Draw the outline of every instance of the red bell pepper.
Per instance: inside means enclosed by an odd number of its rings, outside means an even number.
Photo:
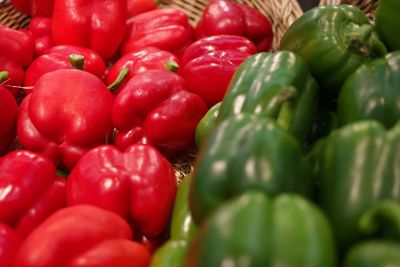
[[[16,136],[16,122],[18,110],[18,106],[12,94],[4,87],[0,85],[0,110],[0,114],[2,114],[0,118],[0,155],[6,153],[11,146]],[[0,84],[2,79],[7,77],[7,73],[4,72],[0,72]]]
[[[94,205],[113,212],[125,218],[143,235],[152,237],[160,234],[168,223],[177,188],[177,183],[173,168],[170,162],[165,158],[153,147],[149,145],[137,145],[131,146],[122,152],[112,145],[105,145],[94,148],[84,155],[69,175],[67,183],[67,197],[68,205],[87,204]]]
[[[126,81],[128,80],[136,74],[140,72],[146,71],[154,69],[168,69],[175,72],[179,69],[179,61],[178,57],[171,53],[157,48],[151,47],[147,47],[142,49],[136,50],[122,56],[112,67],[109,71],[107,77],[107,83],[110,84],[114,82],[117,78],[119,74],[124,68],[128,68],[129,72],[125,80]],[[123,84],[121,84],[122,89]]]
[[[53,37],[56,44],[66,44],[87,47],[92,49],[105,59],[109,59],[115,54],[121,43],[125,31],[127,15],[126,4],[126,0],[78,0],[74,1],[66,0],[55,0],[52,21],[52,27]]]
[[[242,37],[242,46],[238,40],[238,36],[226,35],[221,35],[202,38],[189,46],[182,57],[184,63],[180,73],[186,81],[188,86],[188,90],[200,96],[207,104],[210,107],[221,101],[227,89],[229,83],[234,73],[240,64],[251,55],[251,53],[256,51],[255,47],[246,38]],[[225,42],[227,49],[223,49]],[[216,48],[210,51],[209,47]],[[215,46],[211,44],[215,42]],[[222,47],[222,49],[217,48]]]
[[[50,72],[40,77],[31,93],[22,101],[17,121],[17,135],[22,146],[30,150],[42,153],[50,157],[57,166],[62,165],[71,170],[81,156],[91,148],[107,142],[108,136],[112,132],[111,115],[111,110],[113,102],[113,95],[99,78],[85,71],[73,69],[66,69]]]
[[[128,29],[127,34],[122,46],[122,55],[138,49],[148,47],[154,47],[171,52],[178,56],[181,56],[186,47],[192,43],[193,37],[193,27],[191,26],[187,15],[178,9],[159,9],[143,13],[133,17],[127,21],[127,25]]]
[[[245,36],[255,43],[259,51],[265,51],[269,50],[272,44],[273,34],[271,24],[267,17],[254,8],[243,4],[236,3],[231,0],[211,0],[206,6],[202,16],[195,29],[196,36],[197,40],[207,36],[219,35],[224,34]]]
[[[130,16],[135,16],[142,13],[156,9],[161,0],[127,0],[127,6],[128,12]]]
[[[35,49],[34,47],[35,56],[39,56],[45,54],[50,48],[50,47],[54,46],[54,41],[52,37],[51,23],[51,19],[47,17],[34,17],[30,20],[29,25],[29,31],[32,35],[34,39],[34,43]]]
[[[31,61],[33,57],[34,42],[32,36],[28,32],[12,29],[0,24],[0,71],[7,71],[9,75],[8,79],[4,83],[4,85],[11,85],[6,87],[16,98],[21,90],[14,87],[9,86],[19,86],[23,85],[24,77],[24,72],[23,68],[28,65]]]
[[[194,143],[194,134],[197,125],[206,112],[207,107],[204,101],[197,95],[186,90],[187,87],[184,79],[175,73],[163,70],[152,70],[139,73],[132,77],[121,90],[116,97],[113,107],[112,115],[113,125],[117,128],[118,132],[115,138],[115,142],[118,147],[123,148],[135,143],[149,143],[157,147],[166,155],[171,157],[192,147]]]
[[[22,241],[21,237],[16,233],[14,229],[10,228],[8,225],[0,223],[0,266],[5,267],[14,267],[14,261]]]
[[[65,192],[66,184],[64,179],[56,177],[56,169],[52,162],[45,156],[33,152],[22,150],[17,150],[9,153],[0,159],[0,190],[1,194],[0,203],[0,223],[7,224],[15,229],[23,237],[24,237],[56,210],[66,206],[66,196]]]
[[[38,16],[51,17],[55,0],[12,0],[11,2],[15,9],[22,13],[33,17]]]
[[[148,250],[142,245],[131,240],[133,234],[129,226],[121,217],[108,211],[93,206],[85,205],[79,205],[62,209],[58,211],[51,216],[33,231],[22,244],[16,258],[15,267],[109,267],[113,266],[130,267],[147,267],[149,263],[151,256]]]
[[[45,74],[56,70],[65,69],[70,69],[74,68],[69,59],[70,54],[76,54],[80,55],[84,57],[84,63],[83,70],[91,73],[102,79],[105,74],[106,68],[104,61],[96,52],[91,49],[83,47],[74,46],[66,45],[58,45],[60,46],[55,46],[49,49],[47,53],[37,58],[30,64],[25,73],[25,79],[24,86],[34,86],[38,79]]]

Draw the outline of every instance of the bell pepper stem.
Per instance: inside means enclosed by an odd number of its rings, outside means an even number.
[[[178,71],[179,67],[178,63],[172,60],[168,60],[165,66],[168,71],[171,71],[175,73]]]
[[[129,69],[126,67],[120,71],[118,76],[117,77],[114,82],[109,85],[108,88],[111,92],[115,91],[122,83],[125,79],[129,73]]]
[[[350,47],[351,49],[357,52],[368,56],[371,55],[383,56],[388,52],[385,46],[378,38],[374,32],[374,26],[370,24],[365,24],[360,27],[358,26],[353,26],[349,33],[349,37],[351,42]]]
[[[154,0],[155,4],[158,6],[161,2],[161,0]]]
[[[383,200],[374,205],[365,212],[361,217],[359,222],[359,226],[362,231],[367,234],[373,234],[377,232],[381,227],[383,223],[386,226],[383,228],[392,230],[391,234],[395,234],[397,238],[400,238],[400,204],[392,200]]]
[[[82,55],[76,54],[72,54],[69,56],[69,60],[71,64],[74,69],[83,70],[84,66],[84,56]]]
[[[8,71],[1,71],[0,74],[0,83],[2,83],[8,79],[9,73]]]

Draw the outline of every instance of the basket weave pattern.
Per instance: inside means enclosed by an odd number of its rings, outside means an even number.
[[[296,0],[276,0],[272,1],[268,0],[237,0],[237,2],[243,3],[256,8],[270,19],[275,36],[274,41],[272,46],[272,50],[277,50],[279,47],[279,43],[283,35],[290,24],[300,16],[303,14],[300,6]],[[201,16],[203,9],[210,0],[163,0],[159,6],[163,8],[170,7],[179,8],[188,15],[193,25],[197,23]],[[29,17],[23,15],[18,12],[10,5],[9,1],[4,2],[0,0],[0,23],[13,28],[27,28],[29,21]]]

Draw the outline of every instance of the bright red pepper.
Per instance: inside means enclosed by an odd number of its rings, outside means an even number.
[[[55,0],[12,0],[11,2],[15,9],[24,14],[25,14],[29,15],[33,17],[38,16],[51,17]]]
[[[51,216],[33,231],[22,244],[16,258],[16,262],[15,267],[109,267],[113,266],[130,267],[144,267],[148,266],[151,256],[148,250],[142,245],[131,240],[133,234],[128,224],[121,217],[108,211],[93,206],[85,205],[79,205],[62,209],[58,211]]]
[[[22,241],[21,237],[16,233],[14,229],[10,228],[8,225],[0,223],[0,266],[5,267],[14,267],[14,261]]]
[[[83,47],[74,46],[66,45],[58,45],[60,46],[55,46],[49,49],[47,53],[37,58],[30,64],[25,73],[25,79],[24,86],[34,86],[38,79],[46,73],[57,70],[64,69],[70,69],[74,68],[69,59],[70,54],[76,54],[84,56],[84,63],[83,70],[84,70],[93,74],[102,79],[105,74],[106,67],[103,59],[96,52],[91,49]]]
[[[250,53],[255,53],[256,49],[250,41],[244,37],[229,35],[221,35],[202,38],[187,48],[181,60],[185,63],[181,69],[180,73],[186,81],[188,85],[188,90],[200,96],[207,104],[210,107],[221,101],[227,89],[227,87],[234,73],[240,64],[252,54]],[[224,44],[226,44],[227,49],[224,49]],[[242,37],[242,40],[237,40]]]
[[[53,37],[56,44],[64,44],[80,46],[91,48],[99,54],[105,59],[111,58],[116,52],[120,45],[125,31],[127,14],[126,5],[126,0],[55,0],[52,21],[52,27]]]
[[[56,176],[56,169],[52,162],[46,157],[40,154],[24,150],[17,150],[9,153],[0,159],[0,190],[1,194],[0,203],[0,223],[4,223],[14,228],[23,238],[27,235],[37,226],[56,210],[66,206],[66,194],[65,192],[66,184],[65,180]]]
[[[115,138],[115,142],[118,147],[123,148],[135,143],[149,143],[157,147],[166,155],[171,157],[192,147],[194,143],[194,134],[197,125],[207,111],[207,107],[205,103],[199,96],[188,91],[185,80],[180,76],[172,72],[164,70],[152,70],[139,73],[132,77],[121,90],[116,97],[113,107],[112,115],[113,125],[117,128],[118,132]]]
[[[74,69],[66,69],[49,72],[38,79],[31,94],[24,98],[21,104],[17,122],[17,135],[22,146],[28,149],[42,153],[50,157],[57,166],[64,165],[67,169],[71,169],[85,152],[94,147],[107,141],[112,129],[111,118],[111,110],[113,102],[113,95],[99,78],[87,72]]]
[[[0,155],[6,153],[11,146],[16,136],[16,122],[18,110],[18,106],[12,94],[4,87],[0,85],[0,109],[0,114],[2,114],[0,118]],[[2,74],[7,77],[6,73],[0,73],[0,84],[2,79]]]
[[[67,199],[69,205],[86,204],[94,205],[113,212],[125,218],[144,235],[152,237],[160,234],[168,223],[177,188],[177,183],[173,168],[170,162],[165,158],[153,147],[149,145],[137,145],[131,146],[122,152],[112,145],[105,145],[94,148],[84,155],[69,175],[67,183]]]
[[[54,41],[52,37],[51,22],[51,18],[45,17],[34,17],[30,20],[29,25],[29,31],[32,35],[34,39],[34,43],[35,49],[34,48],[35,56],[39,56],[45,54],[50,47],[54,46]]]
[[[191,26],[187,15],[178,9],[159,9],[143,13],[133,17],[127,21],[128,30],[126,35],[126,39],[123,43],[122,48],[122,53],[125,54],[138,49],[148,47],[154,47],[171,52],[179,56],[181,56],[186,47],[192,43],[193,37],[193,27]]]
[[[126,81],[128,80],[136,74],[140,72],[146,71],[154,69],[168,69],[175,72],[179,69],[180,62],[177,56],[167,51],[161,50],[157,48],[153,47],[147,47],[145,48],[136,50],[122,56],[112,67],[109,71],[107,77],[107,83],[110,84],[114,82],[117,78],[122,69],[128,68],[129,72],[125,80]],[[122,87],[124,83],[120,85]]]
[[[130,16],[134,16],[142,13],[156,9],[161,0],[127,0],[127,6],[128,12]]]
[[[240,35],[248,38],[256,44],[258,51],[265,51],[269,50],[272,44],[273,34],[271,24],[267,17],[254,8],[244,4],[235,3],[233,0],[211,0],[206,6],[202,16],[195,29],[197,39],[209,36],[225,34],[234,35]]]
[[[9,73],[9,77],[5,83],[4,81],[4,85],[17,86],[22,86],[24,79],[24,72],[23,68],[31,62],[33,55],[34,44],[32,36],[28,32],[12,29],[0,24],[0,71],[6,71]],[[6,87],[16,98],[21,90],[14,87]]]

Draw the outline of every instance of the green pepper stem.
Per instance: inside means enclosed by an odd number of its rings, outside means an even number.
[[[9,72],[7,71],[1,71],[0,74],[0,83],[1,83],[7,80],[9,75]]]
[[[74,69],[83,70],[84,66],[84,56],[82,55],[76,54],[72,54],[69,56],[69,60],[71,64]]]
[[[361,217],[359,222],[359,226],[362,232],[366,234],[373,234],[382,229],[388,229],[392,230],[391,234],[395,234],[397,238],[400,238],[400,205],[398,202],[391,200],[384,200],[377,203],[367,210]],[[383,224],[386,227],[382,227]]]
[[[161,2],[161,0],[154,0],[155,4],[158,6]]]
[[[375,32],[375,27],[371,24],[365,24],[361,26],[356,25],[352,25],[351,29],[348,34],[350,41],[350,49],[356,52],[366,56],[384,56],[387,52],[385,45],[381,42]]]
[[[113,83],[111,83],[108,87],[108,89],[112,92],[116,90],[122,83],[125,79],[129,73],[129,69],[126,67],[124,67],[119,73],[119,74]]]
[[[175,73],[178,71],[179,67],[178,63],[172,60],[168,60],[165,66],[168,71],[171,71]]]

